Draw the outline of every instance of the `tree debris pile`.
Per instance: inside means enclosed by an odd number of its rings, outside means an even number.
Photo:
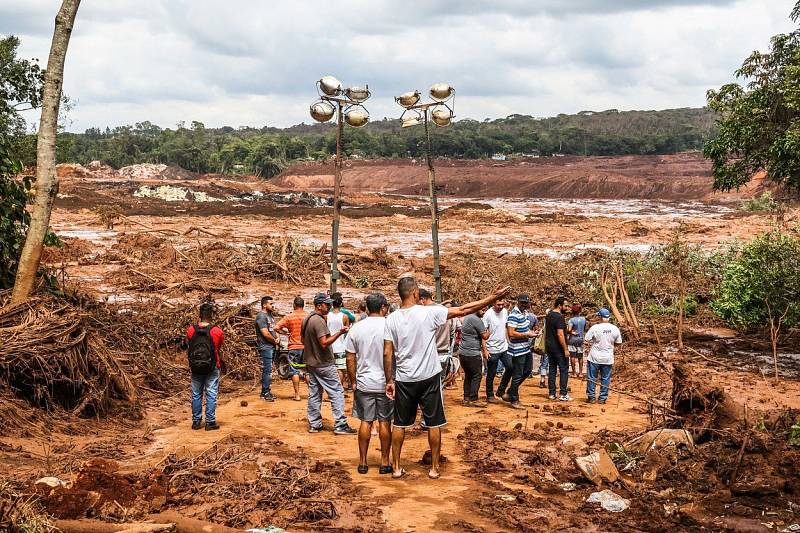
[[[126,521],[141,519],[150,513],[173,510],[190,517],[239,529],[262,527],[267,524],[283,527],[302,524],[311,528],[342,527],[337,521],[343,512],[354,513],[359,523],[381,523],[380,511],[358,503],[362,493],[352,485],[349,473],[342,466],[330,461],[318,461],[309,458],[302,453],[288,449],[282,442],[269,438],[227,437],[196,456],[183,450],[169,454],[152,469],[139,474],[121,473],[117,463],[100,459],[86,461],[68,482],[57,481],[49,486],[36,485],[48,512],[58,518],[97,518],[105,520]]]
[[[0,531],[7,533],[49,533],[57,530],[51,524],[49,518],[36,497],[29,494],[24,494],[7,482],[0,482]]]
[[[736,403],[721,390],[705,384],[685,366],[676,365],[673,402],[669,425],[635,433],[601,431],[581,438],[569,435],[568,424],[538,423],[533,427],[507,431],[471,424],[460,438],[466,463],[486,489],[475,497],[474,508],[508,528],[521,531],[537,531],[544,527],[559,529],[588,529],[606,518],[614,521],[614,531],[758,530],[765,521],[780,532],[798,521],[796,495],[800,489],[800,440],[798,427],[800,412],[788,410],[769,412],[736,410]],[[599,507],[589,499],[601,499],[600,489],[609,489],[622,505],[612,519],[609,508]]]
[[[47,295],[36,296],[20,304],[9,305],[9,293],[0,293],[0,335],[4,339],[0,346],[0,385],[13,395],[50,412],[62,410],[75,416],[92,416],[104,414],[119,406],[133,411],[136,404],[136,387],[128,371],[102,338],[94,332],[85,314],[72,302]]]
[[[187,234],[173,236],[164,229],[164,237],[147,232],[121,234],[118,241],[96,259],[98,263],[124,265],[107,276],[107,283],[124,291],[172,296],[193,292],[221,294],[231,292],[233,286],[251,283],[255,280],[288,282],[300,286],[317,286],[326,284],[325,277],[329,270],[330,253],[326,246],[319,248],[302,244],[297,240],[284,237],[268,237],[256,243],[233,246],[219,239],[217,235],[202,228],[192,228]],[[339,269],[343,280],[354,287],[363,288],[385,279],[386,270],[393,265],[393,260],[384,247],[365,252],[343,248],[339,252]],[[194,244],[188,236],[195,232],[198,238]]]

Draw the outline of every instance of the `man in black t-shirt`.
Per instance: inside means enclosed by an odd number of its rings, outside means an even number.
[[[568,384],[569,370],[568,349],[566,339],[566,322],[563,314],[570,308],[564,297],[558,297],[555,302],[554,308],[549,311],[546,317],[545,328],[545,349],[547,354],[549,365],[548,385],[549,391],[549,399],[556,400],[556,374],[559,373],[559,393],[558,400],[570,402],[571,398],[568,393]]]

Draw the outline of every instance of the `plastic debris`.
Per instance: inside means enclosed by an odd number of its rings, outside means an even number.
[[[269,526],[265,528],[255,528],[246,530],[247,533],[286,533],[286,530],[283,529],[276,526]]]
[[[586,456],[574,458],[577,466],[588,480],[599,486],[603,480],[610,482],[616,481],[619,477],[619,472],[608,453],[603,448]]]
[[[630,500],[625,499],[610,490],[607,489],[602,491],[592,493],[586,500],[587,503],[599,503],[604,510],[611,512],[622,512],[630,506]]]

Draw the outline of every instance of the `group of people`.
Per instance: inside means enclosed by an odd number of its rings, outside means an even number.
[[[341,294],[317,293],[313,300],[313,312],[306,313],[304,299],[295,297],[292,312],[277,321],[273,314],[273,298],[265,296],[255,320],[256,340],[262,364],[261,399],[275,402],[271,387],[273,361],[282,335],[287,335],[295,402],[300,400],[301,366],[308,388],[307,416],[309,433],[323,432],[322,404],[325,395],[331,404],[334,435],[358,434],[359,456],[358,473],[368,473],[367,453],[371,436],[377,432],[381,445],[379,472],[399,479],[406,474],[400,463],[406,429],[414,427],[421,411],[421,428],[426,429],[431,453],[430,479],[440,477],[441,429],[446,423],[443,388],[463,372],[464,406],[484,407],[491,403],[506,403],[516,409],[525,409],[520,399],[520,387],[534,372],[534,353],[542,354],[539,360],[540,387],[548,386],[550,400],[570,401],[568,382],[571,357],[574,375],[581,375],[584,344],[591,345],[586,365],[587,401],[606,403],[616,347],[622,340],[619,329],[610,322],[610,313],[604,308],[597,313],[599,321],[590,327],[579,306],[569,306],[561,296],[544,316],[542,327],[530,308],[530,297],[520,294],[509,311],[506,300],[510,287],[496,290],[483,299],[460,305],[454,302],[437,304],[412,276],[400,278],[397,287],[400,305],[391,304],[382,293],[368,294],[356,315],[344,308]],[[215,411],[222,359],[220,352],[225,335],[213,322],[213,306],[204,303],[200,308],[200,322],[189,327],[187,334],[192,382],[192,429],[203,428],[202,396],[206,399],[205,430],[218,429]],[[345,390],[353,390],[352,416],[361,422],[358,430],[350,427],[345,409]],[[484,375],[486,401],[479,400],[479,390]],[[595,400],[596,384],[600,385],[599,399]],[[493,383],[501,373],[497,390]]]

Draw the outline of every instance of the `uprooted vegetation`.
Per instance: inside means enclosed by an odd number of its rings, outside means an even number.
[[[186,325],[196,321],[196,305],[166,306],[160,301],[147,301],[119,303],[101,303],[76,295],[57,295],[44,292],[18,305],[8,305],[9,293],[0,293],[0,331],[4,334],[0,348],[0,403],[18,407],[20,400],[59,418],[105,416],[113,413],[135,418],[140,415],[142,396],[172,393],[188,383],[186,364],[182,359]],[[257,371],[252,362],[254,335],[251,311],[246,306],[218,307],[216,322],[226,330],[226,375],[236,379],[252,379]],[[37,412],[14,407],[0,410],[0,419],[7,428],[20,427],[30,422]]]
[[[279,441],[267,438],[230,437],[221,440],[197,455],[181,449],[168,455],[152,468],[136,473],[124,473],[117,462],[99,459],[87,460],[63,483],[37,485],[41,503],[48,513],[58,519],[102,518],[106,520],[129,521],[141,520],[153,513],[176,510],[186,516],[239,529],[257,527],[267,523],[282,527],[292,524],[312,524],[316,528],[326,528],[343,514],[354,515],[358,521],[365,520],[375,523],[377,530],[380,523],[380,510],[355,504],[362,491],[353,485],[341,482],[350,478],[342,466],[330,461],[313,459],[300,452],[292,451]]]
[[[576,438],[570,426],[548,420],[529,427],[519,424],[513,432],[471,423],[460,437],[466,462],[485,489],[474,497],[474,507],[506,528],[522,531],[538,531],[545,527],[570,530],[591,529],[598,520],[613,520],[614,531],[757,530],[764,521],[780,531],[796,522],[797,505],[792,501],[800,485],[800,471],[795,467],[800,459],[800,448],[792,445],[791,436],[800,412],[782,409],[760,411],[742,406],[689,365],[676,364],[671,396],[645,431],[601,431]],[[628,502],[626,510],[613,514],[586,501],[590,494],[607,488]],[[582,466],[594,454],[611,459],[605,466],[600,458],[595,470],[583,471]],[[552,409],[549,413],[555,421],[560,414]]]

